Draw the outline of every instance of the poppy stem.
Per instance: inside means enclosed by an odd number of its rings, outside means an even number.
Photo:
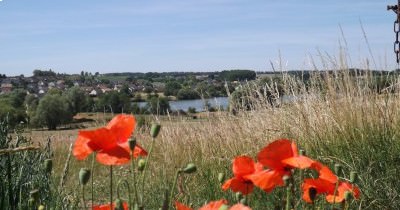
[[[149,151],[149,152],[146,158],[145,165],[142,173],[141,188],[141,205],[143,206],[144,189],[145,178],[146,176],[146,172],[148,168],[149,163],[153,148],[155,140],[155,139],[153,136],[151,145]]]
[[[289,210],[291,209],[290,206],[291,201],[290,203],[291,195],[291,188],[292,184],[290,183],[286,188],[286,205],[285,210]]]
[[[110,166],[110,209],[113,209],[113,204],[112,206],[113,198],[113,168],[111,164]]]
[[[338,190],[339,182],[339,177],[338,180],[336,183],[333,196],[333,201],[331,207],[332,210],[334,210],[334,205],[336,201],[336,195]]]
[[[92,201],[91,209],[93,210],[94,198],[94,177],[93,179],[94,173],[94,166],[96,154],[96,152],[94,152],[92,157],[91,170],[91,203]]]
[[[173,205],[173,200],[174,192],[178,177],[182,170],[180,169],[178,170],[177,170],[175,174],[174,181],[170,190],[171,192],[169,201],[170,203],[171,208]]]
[[[88,209],[86,208],[85,193],[85,189],[84,191],[85,188],[83,184],[81,188],[82,188],[82,200],[84,209]]]
[[[127,180],[123,179],[121,181],[120,179],[117,185],[117,198],[120,199],[120,188],[121,184],[125,184],[128,190],[128,195],[129,207],[127,208],[132,209],[133,209],[133,205],[132,201],[131,194],[130,186]]]
[[[133,182],[133,186],[134,194],[135,203],[138,203],[139,202],[137,190],[136,174],[135,169],[135,164],[134,153],[132,149],[131,154],[131,170]],[[129,205],[133,207],[133,203],[129,203],[131,204]]]

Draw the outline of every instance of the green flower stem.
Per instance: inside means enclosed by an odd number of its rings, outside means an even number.
[[[286,188],[286,205],[285,210],[289,210],[291,209],[290,207],[291,191],[292,190],[291,187],[292,184],[289,184]]]
[[[333,196],[333,202],[331,206],[331,209],[334,210],[335,200],[336,202],[336,196],[339,184],[339,178],[338,176],[338,181],[336,183]]]
[[[174,177],[174,181],[170,190],[171,194],[170,195],[169,201],[170,203],[171,208],[173,204],[173,200],[174,192],[177,181],[178,178],[180,173],[181,173],[181,169],[180,169],[178,170],[177,170]]]
[[[123,179],[124,180],[120,180],[117,185],[117,198],[120,198],[120,186],[121,184],[125,184],[128,190],[128,197],[129,205],[129,209],[133,209],[133,205],[132,201],[131,194],[130,186],[127,180]]]
[[[342,203],[342,209],[344,210],[348,210],[349,208],[349,202],[345,201]]]
[[[96,152],[94,152],[92,157],[91,170],[91,203],[92,201],[91,209],[93,210],[94,198],[94,177],[93,179],[94,173],[94,166],[96,154]]]
[[[134,195],[135,203],[138,203],[139,202],[137,190],[137,186],[136,177],[135,166],[134,151],[131,151],[131,172],[132,176],[133,184]],[[133,206],[133,203],[130,203],[130,206]]]
[[[113,196],[113,169],[111,164],[110,167],[110,209],[114,209],[112,208]]]
[[[83,184],[81,188],[82,188],[82,200],[84,209],[87,209],[86,205],[85,196],[85,188]]]
[[[148,167],[149,163],[153,148],[155,140],[155,138],[152,138],[152,142],[150,147],[148,155],[147,155],[145,164],[144,169],[142,173],[141,188],[141,205],[143,206],[144,189],[144,186],[146,174]]]

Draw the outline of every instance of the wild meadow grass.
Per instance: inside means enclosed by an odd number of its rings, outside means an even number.
[[[350,209],[400,209],[399,191],[400,180],[397,176],[400,172],[400,114],[399,81],[397,76],[391,76],[389,80],[391,86],[384,90],[378,89],[375,82],[376,76],[363,71],[353,76],[345,66],[336,65],[336,71],[332,72],[315,71],[308,83],[284,73],[280,76],[284,83],[284,92],[276,91],[276,83],[272,80],[259,84],[249,82],[242,87],[245,93],[242,97],[251,105],[238,106],[235,114],[228,112],[217,112],[205,120],[170,120],[153,116],[151,120],[161,122],[162,128],[155,142],[145,186],[145,198],[146,209],[158,209],[164,199],[164,191],[172,184],[175,171],[189,163],[193,163],[198,167],[195,174],[183,175],[178,178],[174,199],[198,207],[209,201],[225,198],[232,203],[237,203],[236,194],[229,191],[222,191],[218,177],[219,173],[224,173],[227,178],[232,177],[232,160],[239,155],[246,155],[255,158],[260,149],[275,139],[287,138],[295,141],[299,148],[305,150],[308,156],[329,166],[333,170],[334,164],[340,163],[344,170],[337,175],[346,180],[350,179],[350,171],[358,171],[359,177],[357,184],[361,191],[361,197],[356,201],[351,202]],[[74,204],[74,208],[81,208],[78,173],[81,167],[91,168],[91,156],[82,162],[72,157],[68,165],[68,171],[64,170],[69,151],[69,145],[73,143],[78,133],[60,131],[52,142],[54,169],[51,177],[57,185],[65,172],[65,185],[62,189],[64,199]],[[248,197],[248,204],[254,209],[284,209],[285,188],[277,188],[271,194],[257,190]],[[96,163],[93,172],[94,181],[95,203],[107,203],[109,196],[109,186],[108,168]],[[134,131],[137,142],[146,149],[150,148],[151,139],[148,127],[143,127]],[[114,180],[129,179],[129,164],[122,166],[114,167]],[[300,186],[296,186],[293,200],[297,209],[312,209],[301,201]],[[321,198],[315,202],[323,209],[330,209],[330,205]],[[91,203],[90,190],[86,190],[86,200]],[[43,132],[34,141],[47,138]],[[120,195],[124,201],[128,200],[126,191]],[[281,101],[282,94],[292,99],[288,101]],[[276,99],[274,103],[269,103],[267,98],[272,96]],[[293,177],[301,176],[296,172]]]

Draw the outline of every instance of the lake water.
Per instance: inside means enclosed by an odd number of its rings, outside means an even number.
[[[192,107],[196,109],[196,111],[205,111],[204,107],[207,102],[212,106],[210,107],[223,107],[224,110],[226,110],[228,106],[229,102],[228,97],[214,97],[216,98],[211,98],[203,100],[201,99],[190,100],[186,100],[170,101],[170,106],[172,110],[181,110],[188,111],[189,107]],[[140,102],[138,103],[139,107],[143,107],[146,106],[146,102]]]

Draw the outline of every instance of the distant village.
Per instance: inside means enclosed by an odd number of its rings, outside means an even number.
[[[113,91],[120,91],[123,87],[128,89],[132,96],[138,93],[164,93],[166,85],[169,81],[176,81],[183,85],[194,89],[198,85],[217,87],[221,93],[226,91],[224,87],[227,81],[226,78],[222,78],[219,72],[208,72],[204,73],[198,72],[180,72],[158,73],[119,73],[103,74],[86,72],[82,71],[81,74],[76,74],[70,75],[57,73],[51,70],[34,70],[32,76],[26,78],[24,75],[14,76],[0,75],[0,94],[6,94],[15,89],[21,89],[26,90],[28,95],[32,94],[38,97],[44,96],[50,90],[55,89],[64,91],[72,87],[78,87],[87,94],[92,97],[97,97],[105,93]],[[237,80],[230,80],[228,84],[238,84]]]

